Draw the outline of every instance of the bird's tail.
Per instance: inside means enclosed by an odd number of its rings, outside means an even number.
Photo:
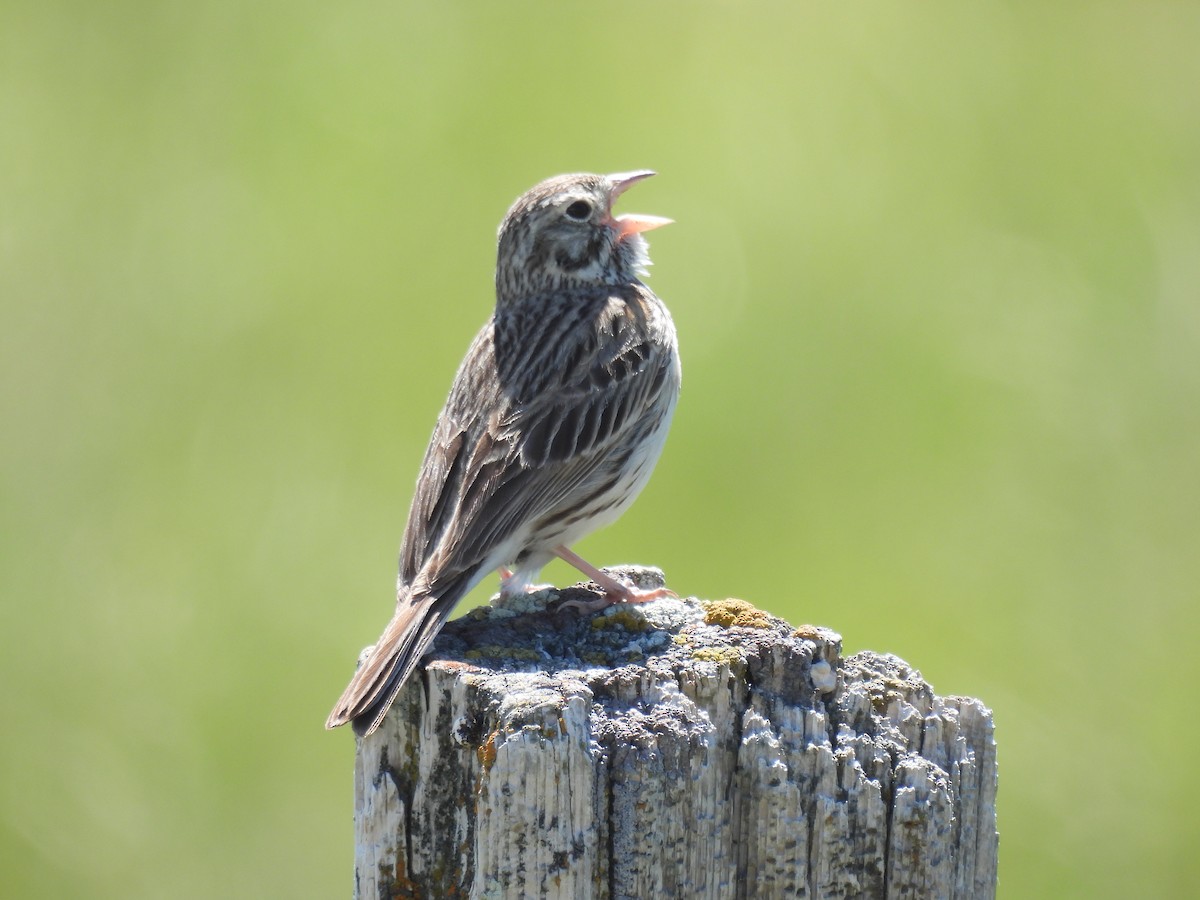
[[[331,729],[353,721],[355,731],[365,737],[376,730],[406,681],[439,632],[454,606],[453,597],[404,597],[378,641],[361,664],[327,719],[326,728]]]

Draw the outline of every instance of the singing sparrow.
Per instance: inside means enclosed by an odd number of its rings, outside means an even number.
[[[664,445],[679,391],[681,374],[674,326],[666,307],[640,280],[650,262],[642,233],[672,221],[651,215],[612,215],[612,204],[629,186],[655,173],[639,171],[611,175],[575,174],[550,178],[518,198],[499,228],[495,311],[473,342],[459,369],[422,464],[401,548],[396,612],[337,702],[326,723],[331,728],[353,721],[359,734],[372,733],[459,600],[491,571],[500,570],[502,593],[527,590],[543,566],[556,555],[601,585],[607,602],[641,602],[670,592],[637,590],[599,571],[568,549],[573,542],[618,518],[644,487]]]

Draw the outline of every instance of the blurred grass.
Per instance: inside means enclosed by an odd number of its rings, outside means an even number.
[[[672,438],[654,482],[623,522],[581,545],[593,561],[660,563],[680,592],[746,598],[792,620],[824,623],[845,634],[847,647],[894,651],[920,667],[940,692],[979,695],[995,710],[1001,761],[1001,897],[1185,896],[1198,880],[1195,779],[1168,764],[1195,746],[1200,426],[1200,7],[1162,2],[1031,4],[614,4],[578,10],[551,4],[7,4],[0,6],[0,652],[6,734],[0,745],[0,881],[7,897],[343,897],[351,886],[351,740],[319,729],[358,652],[388,617],[395,551],[423,447],[460,355],[488,311],[495,226],[511,199],[539,179],[565,170],[659,169],[624,205],[679,221],[654,237],[654,288],[672,305],[682,340],[686,383]]]

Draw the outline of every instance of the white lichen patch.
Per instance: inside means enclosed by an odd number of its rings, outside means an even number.
[[[832,666],[826,660],[819,660],[810,667],[810,678],[817,690],[823,693],[833,692],[837,686],[837,676]]]

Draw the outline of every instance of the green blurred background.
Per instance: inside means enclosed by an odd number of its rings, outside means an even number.
[[[1001,764],[1001,897],[1185,897],[1200,880],[1196,779],[1184,762],[1195,747],[1200,511],[1200,5],[1177,3],[806,3],[408,4],[396,2],[0,3],[0,574],[1,578],[0,892],[6,897],[175,898],[346,897],[351,889],[352,735],[320,727],[354,662],[390,614],[396,550],[423,448],[458,361],[490,307],[495,227],[511,200],[542,177],[570,170],[658,169],[621,206],[678,220],[653,236],[654,288],[673,308],[684,353],[684,391],[668,448],[651,486],[622,522],[579,546],[596,563],[658,563],[680,593],[743,597],[789,619],[838,629],[848,649],[890,650],[918,666],[939,692],[980,696],[995,712]],[[576,575],[558,564],[546,576],[564,584]]]

